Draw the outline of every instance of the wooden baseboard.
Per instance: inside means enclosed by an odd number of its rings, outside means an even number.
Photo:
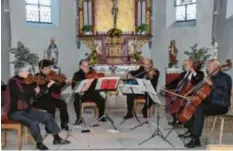
[[[220,145],[214,144],[210,144],[207,146],[207,150],[216,150],[214,151],[219,150],[231,150],[232,151],[233,149],[233,145]]]

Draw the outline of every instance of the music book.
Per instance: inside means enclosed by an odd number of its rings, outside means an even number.
[[[123,94],[145,94],[145,88],[143,84],[142,79],[135,78],[137,79],[130,79],[124,80],[124,84],[120,89]]]
[[[81,93],[87,91],[90,87],[95,79],[93,78],[91,79],[87,79],[80,81],[80,83],[78,85],[77,90],[76,88],[75,93]]]
[[[101,77],[99,78],[98,79],[96,85],[95,90],[104,91],[109,90],[113,90],[117,89],[118,84],[120,80],[120,77]]]

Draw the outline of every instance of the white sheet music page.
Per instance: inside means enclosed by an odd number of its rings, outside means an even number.
[[[124,84],[120,89],[123,94],[145,94],[145,88],[143,84],[142,79],[138,79],[136,78],[137,83],[135,84]]]
[[[152,85],[150,80],[142,79],[143,83],[145,87],[145,89],[147,93],[154,102],[158,104],[161,104],[160,100],[158,99],[157,94],[153,86],[154,85]]]
[[[78,87],[75,92],[76,93],[84,92],[88,90],[95,79],[93,78],[91,79],[86,79],[81,81]]]
[[[97,81],[95,89],[98,90],[113,90],[117,89],[118,84],[120,79],[120,77],[102,77],[98,78],[98,81]]]

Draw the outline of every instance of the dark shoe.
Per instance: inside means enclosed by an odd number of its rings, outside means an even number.
[[[173,122],[168,122],[169,125],[174,126],[176,123],[176,121],[171,121]]]
[[[50,150],[42,143],[38,143],[36,146],[37,149],[42,150]]]
[[[61,145],[70,144],[70,141],[61,139],[57,139],[59,140],[54,139],[53,142],[54,145]]]
[[[129,112],[122,118],[126,120],[129,119],[133,118],[133,114]]]
[[[189,143],[188,143],[184,146],[187,148],[193,148],[198,147],[202,144],[200,144],[200,139],[198,138],[192,138]]]
[[[45,129],[46,133],[51,134],[51,133],[46,126]]]
[[[62,123],[61,125],[61,129],[63,129],[67,131],[69,130],[69,127],[67,123]]]
[[[107,121],[105,117],[103,117],[103,119],[102,117],[100,121],[102,122],[106,122]]]
[[[183,138],[187,138],[191,137],[191,135],[189,131],[188,131],[183,134],[178,135],[178,137]]]
[[[82,120],[78,119],[77,119],[74,124],[76,126],[81,125],[82,124]]]

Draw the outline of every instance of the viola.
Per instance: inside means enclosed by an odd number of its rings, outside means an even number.
[[[195,112],[197,108],[207,97],[211,92],[212,86],[207,83],[205,79],[196,86],[189,92],[187,93],[191,93],[191,91],[193,95],[192,96],[186,103],[182,110],[181,110],[177,116],[178,120],[183,123],[185,123],[190,120],[193,115]],[[217,70],[222,70],[223,68],[227,68],[232,67],[232,63],[231,60],[228,59],[226,62],[226,64],[223,64],[223,65],[216,68],[213,72],[209,74],[207,78],[211,77]]]

